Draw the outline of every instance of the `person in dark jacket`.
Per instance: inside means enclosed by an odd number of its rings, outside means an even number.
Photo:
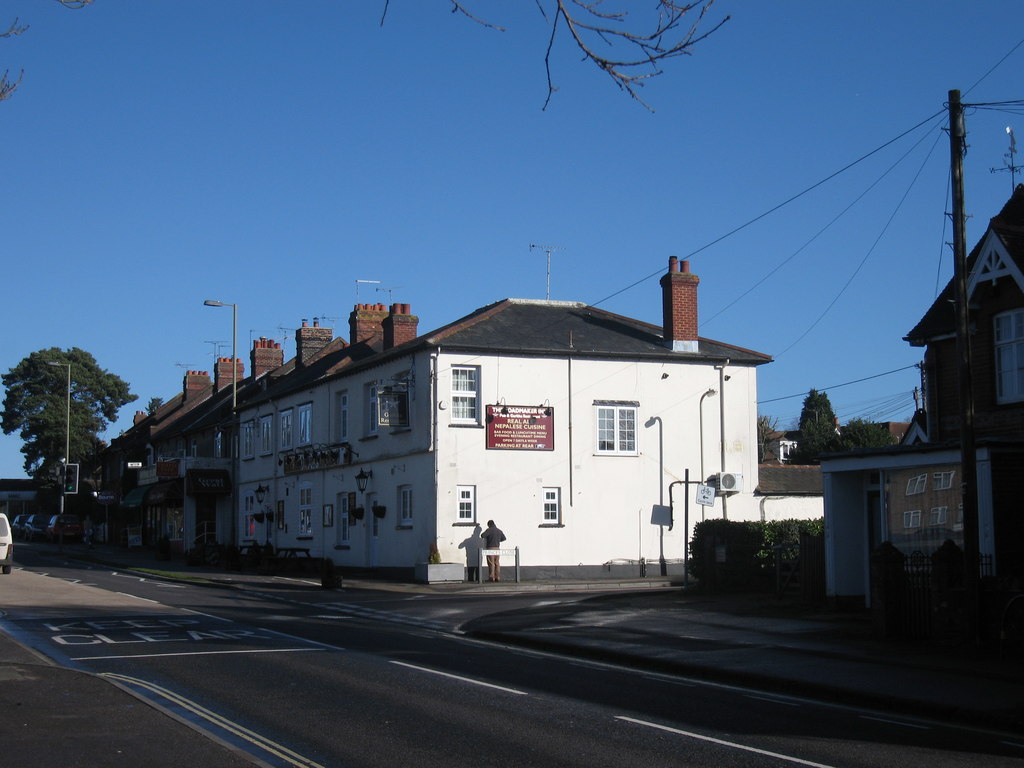
[[[481,536],[484,542],[486,549],[499,549],[501,542],[506,541],[506,536],[495,524],[493,520],[489,520],[486,528]],[[500,556],[496,554],[488,554],[487,558],[489,573],[488,581],[493,582],[500,581]]]

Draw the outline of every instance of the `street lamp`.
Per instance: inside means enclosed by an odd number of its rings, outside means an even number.
[[[65,452],[63,461],[66,472],[67,466],[70,462],[70,413],[71,391],[71,363],[67,362],[47,361],[47,365],[57,367],[62,367],[66,366],[67,370],[66,401],[66,429]],[[60,497],[60,513],[64,514],[65,506],[66,487],[62,487],[62,491]],[[64,477],[60,482],[64,483]]]
[[[260,514],[263,515],[266,522],[265,536],[266,542],[269,545],[272,518],[272,512],[263,509],[263,502],[269,489],[261,484],[254,490],[255,497],[260,509]]]
[[[232,409],[235,410],[237,405],[237,357],[236,353],[237,335],[237,304],[212,300],[206,300],[203,305],[214,307],[231,307],[232,309],[232,383]]]
[[[360,492],[365,492],[369,480],[372,476],[372,469],[368,472],[361,469],[359,473],[356,476],[357,487]]]
[[[700,449],[700,482],[705,483],[706,479],[704,472],[704,441],[703,418],[703,412],[702,405],[705,398],[717,395],[717,392],[714,388],[710,388],[702,394],[699,401],[699,427]]]

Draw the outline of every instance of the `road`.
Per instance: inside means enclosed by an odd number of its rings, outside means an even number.
[[[257,759],[274,766],[391,766],[412,762],[458,766],[690,766],[902,766],[1024,765],[1020,744],[1006,744],[1005,736],[806,700],[571,659],[472,639],[457,631],[466,621],[491,611],[524,611],[540,602],[580,599],[576,595],[426,596],[379,590],[321,590],[316,582],[267,577],[257,585],[231,589],[166,582],[39,554],[23,547],[21,568],[3,581],[6,612],[0,628],[62,664],[91,672],[127,687]]]

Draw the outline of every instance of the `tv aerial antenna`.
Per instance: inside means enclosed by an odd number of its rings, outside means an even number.
[[[356,295],[356,304],[359,305],[359,292],[360,284],[375,284],[377,285],[381,284],[381,280],[364,280],[356,279],[355,282],[356,287],[355,291]]]
[[[405,286],[397,286],[393,287],[379,287],[375,289],[377,293],[388,293],[388,305],[390,306],[392,302],[393,298],[393,291],[403,288]]]
[[[1014,159],[1017,152],[1013,127],[1007,126],[1005,130],[1009,137],[1009,149],[1007,153],[1004,153],[1005,163],[1004,167],[990,168],[991,173],[1007,171],[1010,173],[1011,181],[1011,192],[1016,186],[1015,180],[1016,172],[1023,168],[1014,164]]]
[[[551,259],[551,255],[553,251],[564,250],[564,248],[557,246],[549,246],[534,244],[529,245],[530,250],[537,249],[544,251],[546,254],[547,267],[546,274],[546,300],[550,300],[550,281]]]
[[[215,340],[207,340],[203,342],[213,345],[213,350],[212,354],[214,359],[219,359],[221,347],[226,345],[230,342],[225,341]]]

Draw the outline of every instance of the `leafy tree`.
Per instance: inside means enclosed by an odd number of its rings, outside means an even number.
[[[147,404],[146,413],[151,416],[162,406],[164,402],[162,397],[152,397]]]
[[[29,475],[42,481],[65,458],[71,463],[80,462],[93,454],[98,435],[115,419],[119,408],[137,399],[129,390],[129,385],[117,376],[100,368],[91,354],[76,347],[66,351],[54,347],[31,353],[1,378],[5,389],[1,424],[4,434],[18,433],[23,441],[24,467]],[[70,409],[68,405],[68,367],[70,363]],[[70,444],[69,456],[65,456],[65,440]]]
[[[839,450],[839,437],[837,433],[837,421],[836,416],[826,393],[811,389],[804,401],[799,423],[800,438],[797,448],[790,456],[791,463],[807,464],[816,463],[820,454]]]
[[[838,444],[838,450],[845,451],[886,447],[895,443],[896,439],[883,424],[866,421],[862,419],[853,419],[841,428]]]

